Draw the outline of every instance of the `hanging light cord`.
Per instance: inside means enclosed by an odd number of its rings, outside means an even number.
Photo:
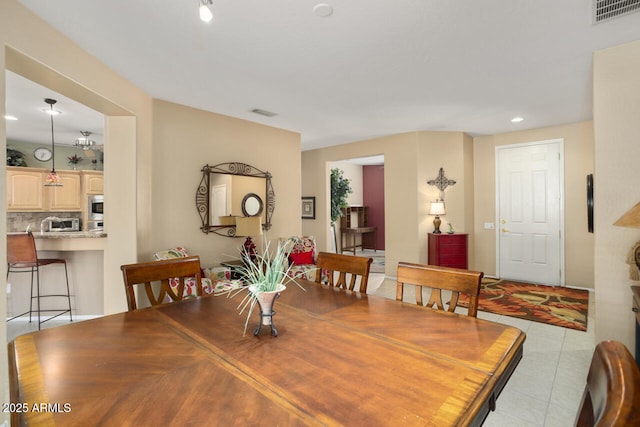
[[[51,111],[50,115],[51,127],[52,149],[52,172],[55,172],[55,150],[54,133],[53,112],[53,106],[56,102],[56,101],[52,99],[48,99],[44,101],[48,103],[49,103]]]

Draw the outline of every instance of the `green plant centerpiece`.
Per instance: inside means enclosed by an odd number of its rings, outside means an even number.
[[[273,255],[269,250],[268,242],[263,253],[252,256],[246,251],[242,250],[243,265],[235,268],[247,285],[241,292],[246,289],[247,293],[238,306],[241,315],[246,309],[247,313],[243,335],[246,335],[248,324],[254,309],[257,303],[260,310],[260,324],[254,331],[254,335],[258,335],[262,326],[270,327],[272,336],[277,336],[278,333],[273,324],[272,316],[274,315],[273,306],[275,299],[279,297],[280,293],[286,289],[285,282],[292,282],[304,290],[302,286],[288,275],[290,269],[287,244],[279,243]]]
[[[342,169],[334,168],[330,170],[331,207],[331,223],[334,224],[343,214],[342,210],[348,206],[347,202],[348,194],[352,193],[353,191],[350,186],[350,179],[344,178]]]
[[[344,178],[342,169],[334,168],[330,171],[331,210],[330,214],[331,224],[331,231],[333,239],[333,246],[336,252],[339,253],[338,245],[338,241],[336,233],[336,228],[335,224],[343,214],[343,209],[348,207],[347,199],[349,194],[353,192],[350,186],[350,179]]]

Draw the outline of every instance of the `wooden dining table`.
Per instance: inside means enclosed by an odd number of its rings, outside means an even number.
[[[252,314],[247,335],[243,334],[246,313],[239,315],[237,308],[242,297],[209,296],[131,312],[116,314],[20,336],[9,344],[10,385],[13,422],[23,425],[90,425],[296,426],[300,425],[393,426],[454,426],[481,425],[522,356],[525,334],[519,329],[484,320],[438,311],[376,296],[332,288],[301,280],[304,291],[291,283],[275,303],[273,320],[279,334],[275,338],[266,327],[257,337],[251,333],[260,320],[257,313]]]

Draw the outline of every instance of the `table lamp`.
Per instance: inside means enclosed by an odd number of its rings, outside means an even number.
[[[622,215],[613,225],[617,226],[633,228],[640,228],[640,203],[638,203]],[[628,257],[628,261],[629,265],[633,265],[634,262],[637,270],[631,272],[631,280],[640,280],[640,242],[638,242],[633,247]]]
[[[435,215],[434,222],[433,220],[434,228],[433,234],[442,234],[439,228],[441,224],[441,220],[438,215],[445,215],[445,208],[444,201],[440,200],[436,200],[438,201],[431,202],[431,205],[429,215]]]
[[[256,236],[262,234],[261,216],[254,216],[252,217],[236,217],[236,236],[241,236],[246,237],[242,250],[244,255],[244,253],[248,254],[252,261],[256,259],[256,247],[252,240],[251,236]]]

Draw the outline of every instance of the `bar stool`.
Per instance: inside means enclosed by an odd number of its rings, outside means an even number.
[[[10,321],[29,313],[29,321],[31,322],[33,313],[37,313],[38,317],[38,330],[41,330],[41,324],[68,312],[70,317],[70,321],[73,321],[72,317],[68,276],[66,259],[39,259],[37,253],[35,244],[35,240],[31,231],[23,234],[11,234],[7,235],[7,280],[10,273],[31,273],[31,286],[29,311],[22,313],[7,320]],[[40,267],[53,264],[63,264],[65,269],[66,286],[67,294],[46,294],[42,295],[40,292],[40,276],[39,278]],[[40,298],[50,298],[53,297],[66,297],[68,302],[68,308],[54,309],[42,309],[40,303]],[[41,312],[59,312],[59,313],[43,321],[41,319]],[[36,278],[36,294],[34,297],[34,271]],[[37,305],[37,309],[33,311],[33,299],[36,299]]]

